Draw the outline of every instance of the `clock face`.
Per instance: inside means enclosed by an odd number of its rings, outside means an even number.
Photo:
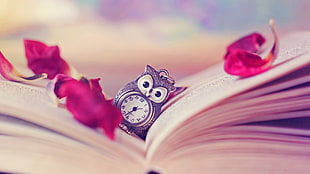
[[[151,107],[149,101],[144,98],[143,96],[137,94],[133,94],[128,96],[121,101],[120,108],[123,116],[126,121],[132,124],[138,124],[143,122],[148,119],[150,114],[151,114]]]

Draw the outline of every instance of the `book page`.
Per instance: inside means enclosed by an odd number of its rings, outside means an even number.
[[[240,126],[241,125],[254,125],[292,128],[301,130],[304,129],[309,132],[310,127],[307,123],[310,121],[309,112],[309,106],[310,98],[308,97],[310,93],[310,86],[302,88],[282,91],[281,93],[275,93],[257,97],[246,100],[242,100],[233,102],[225,102],[204,111],[191,117],[190,120],[186,121],[168,137],[170,138],[165,140],[165,148],[156,149],[156,153],[153,157],[153,161],[156,157],[157,161],[163,156],[167,157],[167,154],[173,154],[187,147],[188,149],[198,143],[208,139],[210,132],[218,131],[223,128]]]
[[[231,102],[239,100],[244,100],[255,97],[279,91],[298,86],[306,86],[308,82],[309,84],[310,78],[310,65],[308,65],[302,68],[301,68],[294,72],[275,80],[257,87],[237,96],[232,99],[228,100]]]
[[[88,149],[84,147],[80,148],[70,145],[64,145],[56,144],[36,139],[17,136],[0,136],[0,164],[1,172],[14,173],[50,174],[63,173],[86,174],[84,173],[100,174],[106,171],[112,171],[116,173],[139,173],[141,170],[141,164],[122,159],[116,160],[112,158],[104,158],[104,154],[96,153],[92,149]]]
[[[38,125],[43,128],[48,129],[66,138],[71,139],[79,143],[86,144],[94,150],[99,152],[107,158],[118,159],[126,159],[136,164],[142,165],[144,156],[144,142],[126,135],[126,139],[124,133],[121,131],[117,131],[117,136],[115,141],[112,141],[106,138],[103,132],[89,128],[76,121],[66,109],[56,107],[54,103],[51,102],[46,94],[46,90],[41,88],[31,86],[8,81],[4,81],[0,80],[0,112],[2,115],[6,115]],[[22,125],[22,122],[16,124]]]
[[[79,142],[43,127],[38,125],[6,115],[0,114],[0,130],[1,134],[0,139],[0,170],[12,173],[88,173],[88,171],[92,171],[92,173],[102,173],[102,169],[113,169],[113,171],[117,171],[117,167],[116,163],[110,155],[105,153],[86,144]],[[121,159],[116,162],[129,163],[125,159]],[[128,165],[128,168],[135,166],[134,164],[132,165]],[[77,160],[71,160],[73,159],[79,159]]]
[[[284,39],[280,39],[280,48],[278,57],[273,68],[266,72],[249,78],[240,78],[226,74],[223,69],[223,65],[219,64],[214,68],[209,69],[182,81],[177,84],[178,86],[183,85],[189,86],[188,90],[186,90],[184,96],[174,103],[167,109],[162,114],[153,125],[149,131],[146,141],[148,149],[147,159],[151,160],[153,156],[159,148],[165,148],[163,145],[165,140],[169,139],[168,136],[178,129],[178,127],[192,116],[230,97],[260,85],[264,83],[269,82],[296,70],[310,63],[309,55],[310,47],[310,32],[290,34]],[[217,78],[213,78],[215,74]]]
[[[172,155],[203,142],[208,142],[209,137],[211,132],[217,132],[228,127],[234,127],[242,125],[255,125],[293,128],[304,129],[308,129],[310,128],[307,124],[310,119],[308,116],[309,112],[309,106],[310,98],[308,97],[310,93],[310,86],[297,89],[285,90],[280,93],[274,93],[245,100],[241,100],[232,102],[225,102],[208,109],[193,116],[188,120],[187,120],[164,141],[165,145],[165,148],[159,148],[153,156],[152,161],[160,160],[164,157],[167,158]],[[306,136],[302,134],[301,136]]]
[[[167,155],[159,160],[154,161],[153,166],[161,166],[162,173],[210,173],[233,174],[254,173],[258,174],[271,172],[277,174],[308,173],[310,169],[309,162],[310,148],[309,131],[297,130],[282,128],[248,126],[237,126],[235,127],[228,127],[215,130],[209,132],[205,139],[196,142],[195,145],[181,149],[174,153],[166,153]]]

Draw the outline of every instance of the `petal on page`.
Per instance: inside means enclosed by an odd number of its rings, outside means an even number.
[[[62,74],[57,74],[53,80],[50,80],[46,87],[47,94],[53,102],[54,103],[58,106],[59,106],[60,102],[61,104],[60,99],[61,99],[65,97],[65,95],[63,91],[64,88],[61,88],[62,85],[67,82],[75,79],[70,76],[69,76]]]
[[[270,20],[270,25],[274,38],[274,43],[271,50],[265,58],[261,58],[256,52],[260,49],[258,48],[263,44],[264,40],[262,36],[256,34],[247,36],[230,45],[227,49],[227,52],[224,58],[225,60],[224,65],[224,69],[228,74],[235,75],[242,77],[247,77],[255,75],[263,72],[271,68],[274,61],[277,56],[278,50],[278,39],[274,27],[274,20]]]
[[[22,82],[36,80],[44,78],[48,77],[46,76],[48,75],[44,73],[40,74],[37,74],[33,76],[25,76],[20,73],[16,70],[15,69],[11,63],[6,59],[2,52],[0,52],[0,74],[6,79],[12,81]]]
[[[85,79],[81,80],[77,80],[63,75],[57,75],[56,78],[58,78],[58,83],[56,80],[54,89],[55,93],[58,97],[66,97],[66,106],[68,110],[72,113],[74,118],[83,124],[90,127],[95,128],[99,127],[102,128],[110,139],[114,139],[114,131],[122,121],[121,111],[111,103],[110,100],[106,100],[102,92],[101,88],[99,84],[99,79],[93,79],[89,80],[89,83],[85,83]]]
[[[68,63],[60,56],[60,50],[58,46],[48,46],[45,44],[41,42],[33,40],[24,40],[25,49],[25,53],[27,58],[28,63],[28,67],[36,74],[47,73],[49,79],[53,79],[57,74],[63,74],[73,76],[75,76],[75,72],[74,68],[70,67]]]
[[[257,33],[253,33],[248,35],[247,35],[234,42],[227,47],[227,51],[229,51],[235,49],[241,49],[249,52],[256,53],[261,47],[265,42],[265,39],[261,34]]]
[[[90,83],[91,89],[93,94],[101,100],[102,100],[101,104],[102,110],[101,114],[103,115],[102,119],[103,119],[100,123],[99,127],[100,127],[104,130],[106,134],[110,139],[114,139],[114,132],[115,128],[117,128],[122,121],[123,119],[120,109],[113,105],[110,99],[106,99],[102,91],[102,89],[99,83],[99,78],[95,79],[90,79]]]

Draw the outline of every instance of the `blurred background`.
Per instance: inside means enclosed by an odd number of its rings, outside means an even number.
[[[90,78],[100,77],[103,88],[108,95],[112,96],[126,83],[133,80],[143,71],[146,64],[150,64],[157,69],[166,68],[177,80],[202,70],[222,60],[227,44],[246,34],[256,31],[261,33],[268,38],[271,34],[268,25],[268,19],[273,18],[276,22],[276,28],[280,37],[291,32],[310,29],[310,0],[258,0],[254,1],[242,0],[116,0],[0,0],[0,49],[12,63],[23,72],[30,73],[26,68],[26,61],[24,53],[23,39],[32,39],[41,41],[49,45],[59,45],[62,57],[84,74]]]

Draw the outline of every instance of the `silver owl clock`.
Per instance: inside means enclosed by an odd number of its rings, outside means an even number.
[[[120,125],[120,128],[129,134],[135,136],[145,139],[148,130],[155,121],[159,116],[161,112],[161,108],[166,101],[170,93],[175,90],[174,83],[174,79],[170,77],[168,71],[164,69],[160,69],[159,72],[149,65],[147,65],[144,72],[133,81],[129,83],[117,93],[113,101],[114,105],[116,105],[121,111],[123,117],[123,121]]]

